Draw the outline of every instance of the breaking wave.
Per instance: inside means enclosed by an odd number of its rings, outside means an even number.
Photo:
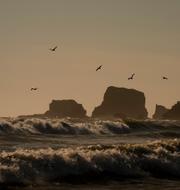
[[[175,140],[161,141],[157,141],[152,143],[140,144],[98,145],[81,146],[74,148],[62,148],[54,149],[50,148],[46,149],[26,149],[22,148],[11,151],[0,151],[0,184],[19,184],[23,185],[64,182],[81,182],[85,181],[106,179],[107,180],[119,180],[123,178],[153,177],[168,178],[173,178],[180,179],[180,140]]]
[[[48,134],[77,135],[104,134],[119,134],[135,132],[154,132],[153,135],[156,131],[165,136],[180,137],[180,122],[174,121],[150,121],[152,120],[142,121],[131,120],[123,121],[112,121],[90,120],[74,121],[70,119],[65,120],[59,119],[29,119],[15,118],[17,119],[12,119],[0,120],[0,135],[11,134],[39,134]]]
[[[116,134],[128,132],[129,128],[125,123],[119,122],[102,121],[86,122],[73,123],[73,122],[55,119],[10,119],[8,120],[0,121],[0,134],[59,134],[66,135],[64,134],[73,135],[94,134]]]

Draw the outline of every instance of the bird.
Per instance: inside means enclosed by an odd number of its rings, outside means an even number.
[[[96,68],[96,71],[100,70],[102,67],[102,65],[100,65],[100,66]]]
[[[38,90],[38,88],[32,88],[29,90],[34,91]]]
[[[127,79],[129,80],[133,80],[134,79],[135,73],[134,73]]]
[[[163,75],[162,79],[167,80],[168,80],[168,78],[164,76]]]
[[[53,47],[55,48],[50,48],[49,50],[54,52],[54,50],[55,52],[58,47],[58,46]]]

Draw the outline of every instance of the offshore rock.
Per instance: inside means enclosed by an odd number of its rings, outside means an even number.
[[[180,120],[180,101],[179,101],[174,105],[173,105],[171,109],[164,114],[163,117],[165,119],[176,120]]]
[[[51,117],[61,117],[59,118],[67,117],[78,118],[82,118],[86,117],[86,111],[83,107],[82,104],[78,104],[75,100],[53,100],[50,104],[49,106],[49,110],[45,113],[46,116]]]
[[[156,107],[155,112],[153,116],[153,119],[163,119],[163,115],[170,110],[165,107],[161,105],[157,105],[156,103]]]
[[[110,118],[120,116],[122,119],[127,118],[143,119],[147,118],[148,113],[145,107],[145,97],[143,92],[138,91],[134,89],[120,88],[111,86],[109,87],[108,87],[104,95],[104,98],[102,103],[100,106],[96,107],[92,113],[92,117],[101,118]]]

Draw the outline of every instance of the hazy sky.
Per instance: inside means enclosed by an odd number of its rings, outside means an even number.
[[[89,115],[93,108],[101,103],[106,88],[111,85],[121,87],[134,88],[144,92],[146,96],[146,106],[151,115],[154,112],[155,104],[162,104],[170,108],[177,100],[180,100],[180,86],[179,88],[180,74],[180,0],[0,0],[0,90],[0,116],[15,116],[21,114],[43,113],[48,109],[48,105],[52,99],[74,99],[83,104]],[[135,80],[129,82],[126,78],[134,72],[136,73]],[[55,53],[49,51],[48,49],[57,44],[59,47]],[[32,92],[29,90],[32,86],[41,88],[38,92]],[[102,64],[103,68],[100,72],[95,72],[96,67]],[[162,74],[169,77],[168,81],[161,80]]]

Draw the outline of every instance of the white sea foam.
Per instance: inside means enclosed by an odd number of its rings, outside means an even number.
[[[154,177],[169,178],[176,178],[180,179],[180,140],[170,140],[168,141],[158,141],[151,143],[142,144],[106,145],[99,145],[81,146],[74,148],[62,148],[54,149],[50,148],[42,149],[28,149],[20,148],[13,151],[9,151],[5,150],[0,152],[0,183],[17,184],[39,184],[49,182],[57,182],[79,180],[93,180],[106,178],[107,179],[132,178],[152,176]]]
[[[0,134],[64,134],[62,135],[67,134],[71,135],[76,134],[82,134],[80,135],[87,134],[116,134],[128,132],[129,128],[125,123],[116,121],[117,122],[107,121],[100,121],[86,122],[88,121],[83,122],[73,123],[67,120],[67,121],[55,119],[54,120],[50,119],[8,119],[10,120],[0,121]]]
[[[33,119],[35,118],[29,119],[23,119],[15,118],[17,119],[12,119],[0,120],[0,135],[11,134],[17,134],[17,135],[21,134],[25,135],[32,134],[48,134],[71,135],[91,135],[116,134],[116,135],[120,134],[138,132],[158,132],[164,135],[168,136],[179,137],[180,135],[180,122],[176,121],[156,121],[150,120],[142,121],[130,120],[124,121],[92,120],[80,120],[75,122],[71,119]]]

